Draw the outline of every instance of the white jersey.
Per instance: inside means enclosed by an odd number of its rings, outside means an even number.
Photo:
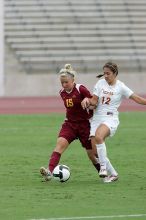
[[[127,87],[124,83],[119,80],[116,81],[116,84],[112,85],[109,85],[106,81],[105,79],[100,79],[96,84],[94,88],[93,94],[99,97],[97,108],[95,110],[94,114],[94,118],[95,118],[100,115],[104,116],[111,115],[117,117],[118,117],[118,108],[120,105],[123,97],[129,98],[133,93],[133,91]]]

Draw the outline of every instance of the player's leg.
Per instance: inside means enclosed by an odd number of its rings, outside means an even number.
[[[117,172],[111,163],[108,157],[106,157],[106,168],[108,172],[108,177],[104,179],[104,182],[112,182],[118,180],[119,177]],[[112,137],[115,133],[118,127],[119,123],[119,122],[118,118],[111,118],[103,122],[105,126],[106,125],[110,130],[110,135],[108,136]]]
[[[105,138],[109,136],[110,134],[110,130],[105,124],[101,124],[96,130],[95,135],[96,146],[99,159],[100,165],[100,169],[99,176],[103,178],[107,176],[108,175],[107,170],[107,160],[106,162],[107,154],[105,142]]]
[[[92,148],[91,140],[89,136],[90,134],[90,123],[86,121],[87,122],[82,122],[82,124],[80,124],[78,134],[79,132],[79,139],[82,145],[86,150],[88,157],[91,161],[94,166],[99,173],[100,167],[100,166],[97,155],[97,151],[96,150]]]
[[[52,173],[54,169],[58,164],[60,160],[62,154],[67,148],[69,144],[68,142],[65,138],[61,137],[60,136],[57,140],[56,146],[53,151],[50,157],[49,161],[48,168],[42,167],[40,168],[40,172],[42,176],[43,176],[46,181],[50,180],[52,176]]]
[[[106,164],[107,171],[108,173],[108,177],[103,178],[104,183],[110,183],[118,180],[119,177],[117,172],[113,166],[108,158],[106,158],[107,163]]]
[[[109,159],[110,158],[106,158],[106,165],[108,173],[108,175],[113,176],[118,176],[118,173],[117,172],[111,163]]]
[[[92,151],[92,155],[93,155],[91,159],[90,159],[97,170],[99,174],[100,169],[100,165],[98,156],[97,152],[96,147],[95,137],[93,136],[89,138],[91,138]]]
[[[72,128],[68,122],[65,122],[62,126],[62,127],[59,133],[57,141],[56,146],[53,151],[50,157],[48,165],[48,168],[41,167],[40,170],[41,175],[43,176],[45,180],[50,180],[52,176],[52,173],[54,169],[58,164],[60,160],[61,156],[65,150],[66,150],[68,146],[76,137]]]
[[[118,174],[112,165],[109,159],[109,158],[106,157],[106,168],[109,176],[117,176]],[[96,150],[97,152],[96,148],[96,145],[95,138],[93,135],[91,138],[92,147],[94,151],[94,155],[96,155]],[[97,158],[98,162],[99,164],[99,158]]]
[[[58,164],[60,160],[61,156],[65,150],[66,150],[69,144],[69,142],[63,137],[59,137],[57,140],[56,147],[55,147],[53,152],[52,152],[49,162],[48,167],[51,173],[52,173],[54,169]]]
[[[93,165],[96,169],[98,172],[99,174],[100,168],[99,160],[96,154],[93,153],[95,152],[91,149],[92,150],[87,149],[89,150],[86,149],[86,150],[88,157],[91,161]]]
[[[107,156],[106,150],[106,146],[104,141],[106,137],[111,136],[113,136],[115,133],[119,124],[119,121],[116,119],[112,119],[114,120],[109,120],[100,125],[97,129],[95,134],[97,143],[96,145],[99,157],[100,162],[101,164],[102,162],[103,166],[100,164],[101,166],[101,170],[99,174],[101,177],[105,177],[106,172],[107,170],[108,177],[108,181],[110,182],[114,181],[118,179],[118,174],[117,172],[112,165],[108,157]]]

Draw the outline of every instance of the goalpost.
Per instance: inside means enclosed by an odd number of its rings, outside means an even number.
[[[0,96],[3,96],[4,94],[4,0],[0,0]]]

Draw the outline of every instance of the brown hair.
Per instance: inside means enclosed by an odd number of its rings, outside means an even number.
[[[117,77],[118,73],[118,68],[117,64],[116,64],[112,62],[108,62],[103,66],[103,70],[105,67],[110,69],[114,74],[116,74]],[[98,78],[102,77],[104,74],[100,74],[96,77]]]
[[[106,67],[110,69],[111,71],[117,75],[118,75],[118,69],[117,64],[116,64],[112,62],[107,62],[103,67],[103,69]]]

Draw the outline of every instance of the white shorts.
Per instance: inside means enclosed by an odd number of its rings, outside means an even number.
[[[105,124],[110,130],[110,136],[113,136],[115,133],[118,127],[119,123],[119,119],[116,117],[117,118],[110,116],[111,117],[107,116],[98,116],[98,119],[92,118],[91,122],[90,120],[91,127],[90,132],[90,136],[95,136],[96,130],[101,124]]]

